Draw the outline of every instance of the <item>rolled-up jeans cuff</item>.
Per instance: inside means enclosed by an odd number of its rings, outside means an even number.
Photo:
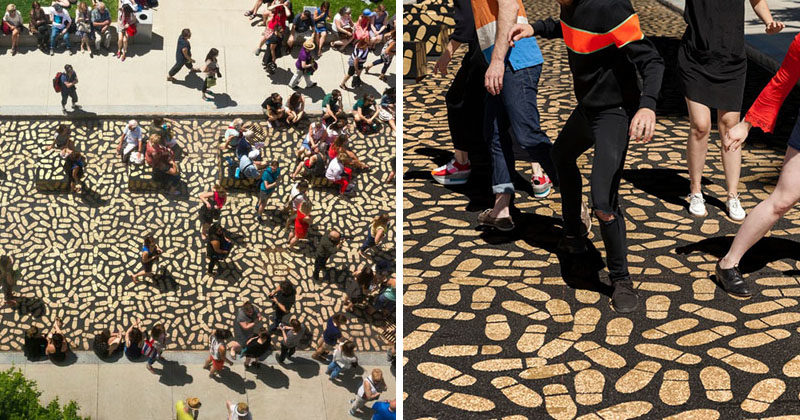
[[[498,194],[514,194],[515,191],[513,183],[503,183],[501,184],[493,185],[492,188],[493,193]]]

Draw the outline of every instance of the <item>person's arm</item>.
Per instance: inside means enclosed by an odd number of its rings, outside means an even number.
[[[203,202],[206,207],[211,208],[211,205],[209,200],[213,197],[214,193],[212,191],[208,191],[200,194],[199,194],[198,198]]]
[[[181,49],[181,51],[185,59],[186,60],[192,62],[190,63],[194,63],[194,61],[191,57],[188,51],[188,47],[185,47]]]
[[[378,397],[381,393],[372,393],[371,385],[368,379],[363,379],[364,396],[366,400],[371,400]]]
[[[125,134],[124,130],[122,134],[119,138],[118,145],[116,149],[118,153],[119,152],[121,151],[125,135]]]
[[[251,322],[244,321],[240,321],[239,323],[240,327],[244,330],[249,330],[253,328],[256,324],[256,322],[255,321]]]
[[[273,296],[271,298],[272,302],[276,304],[282,312],[286,313],[287,312],[288,312],[285,306],[281,303]]]
[[[230,251],[222,249],[221,246],[220,241],[216,240],[211,242],[212,247],[216,253],[221,254],[226,254]]]
[[[376,234],[374,238],[374,240],[376,245],[380,244],[381,242],[384,238],[385,234],[385,230],[384,228],[380,228]]]
[[[515,23],[519,9],[519,5],[516,0],[498,0],[498,15],[496,25],[496,35],[490,63],[485,75],[484,85],[489,93],[493,95],[499,94],[503,87],[503,78],[505,71],[505,59],[509,49],[508,34]]]
[[[462,43],[456,40],[451,38],[445,48],[440,57],[437,61],[434,67],[433,72],[434,75],[438,73],[443,76],[447,76],[447,68],[455,51],[460,47]]]
[[[770,34],[776,34],[785,28],[785,23],[774,21],[766,0],[750,0],[751,7],[765,25],[765,33]]]

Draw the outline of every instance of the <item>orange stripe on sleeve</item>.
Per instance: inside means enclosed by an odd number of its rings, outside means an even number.
[[[613,44],[619,48],[631,42],[641,40],[644,36],[640,29],[638,14],[633,14],[622,23],[608,32],[600,34],[571,27],[561,20],[563,38],[567,47],[573,51],[580,54],[587,54],[592,53],[609,46]]]

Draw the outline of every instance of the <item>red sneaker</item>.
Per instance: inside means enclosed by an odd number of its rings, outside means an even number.
[[[468,180],[471,170],[470,163],[460,164],[453,158],[450,162],[431,171],[432,177],[439,183],[445,185],[456,185],[465,184]]]

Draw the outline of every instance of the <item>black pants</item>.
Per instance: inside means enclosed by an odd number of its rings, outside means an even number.
[[[326,271],[325,272],[327,278],[326,262],[327,263],[329,256],[317,256],[314,262],[313,279],[318,282],[320,272]]]
[[[484,86],[484,77],[488,66],[485,61],[479,48],[474,48],[470,45],[470,49],[464,58],[445,97],[448,116],[448,122],[454,149],[464,151],[472,151],[487,150],[485,143],[482,136],[483,131],[484,109],[486,90]]]
[[[276,307],[275,308],[274,319],[272,323],[268,329],[269,332],[272,333],[277,330],[280,324],[282,319],[287,315],[287,312],[282,311]]]
[[[286,358],[287,357],[291,357],[295,354],[296,347],[292,347],[290,348],[285,345],[286,344],[281,343],[281,346],[280,353],[277,357],[278,362],[283,362]]]
[[[594,144],[595,149],[590,178],[592,206],[594,210],[613,215],[614,219],[610,221],[599,220],[601,234],[606,248],[609,276],[612,282],[629,281],[625,224],[623,215],[620,208],[618,190],[628,146],[628,133],[629,123],[632,113],[621,107],[598,109],[588,109],[579,105],[573,112],[565,124],[552,150],[552,155],[560,180],[564,224],[566,233],[570,235],[581,235],[586,233],[580,217],[582,194],[582,179],[576,160]]]
[[[60,100],[63,108],[66,104],[69,97],[71,100],[73,105],[78,102],[78,98],[75,87],[70,88],[62,88],[61,93],[62,100]]]
[[[181,67],[185,66],[190,72],[193,68],[191,62],[187,60],[184,58],[180,59],[182,60],[177,60],[175,64],[169,71],[169,76],[173,77],[177,74]]]
[[[213,273],[213,270],[215,266],[219,265],[219,262],[224,259],[224,258],[225,257],[208,255],[209,262],[208,265],[207,272],[209,273]]]
[[[51,30],[50,29],[50,25],[46,24],[36,26],[36,37],[39,48],[49,48],[49,38]]]

